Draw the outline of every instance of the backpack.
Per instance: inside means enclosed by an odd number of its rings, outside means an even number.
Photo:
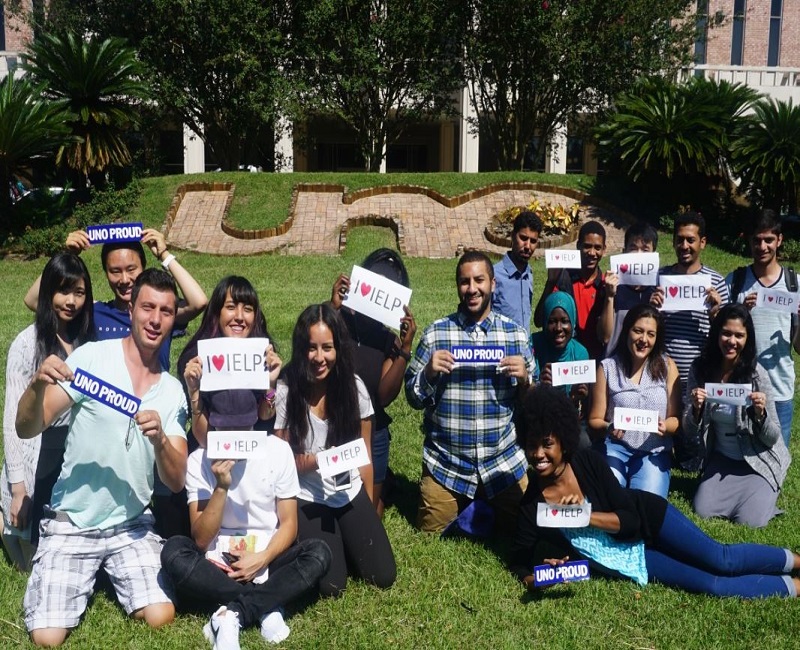
[[[746,276],[747,266],[736,267],[733,273],[731,288],[731,299],[735,300],[741,292],[743,288]],[[782,267],[785,272],[785,280],[787,292],[797,292],[798,288],[798,280],[796,270],[792,267]],[[794,349],[791,342],[794,341],[794,337],[798,324],[798,313],[793,313],[791,319],[790,342],[790,350]]]

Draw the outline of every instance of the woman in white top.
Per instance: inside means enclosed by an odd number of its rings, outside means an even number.
[[[59,253],[49,260],[42,274],[35,321],[18,335],[11,344],[7,361],[3,437],[5,456],[0,481],[3,515],[3,543],[18,570],[28,570],[38,537],[38,526],[44,505],[48,503],[62,464],[69,415],[67,414],[37,437],[23,441],[17,436],[15,423],[19,399],[29,384],[36,370],[45,358],[54,354],[64,359],[78,346],[94,337],[92,289],[88,271],[81,259],[72,253]]]
[[[381,588],[392,586],[396,576],[396,565],[388,538],[371,502],[373,482],[372,463],[323,479],[319,471],[317,453],[363,438],[369,455],[373,410],[365,385],[354,371],[350,337],[340,315],[328,303],[306,307],[295,325],[292,341],[292,358],[277,386],[275,433],[288,441],[294,453],[300,482],[298,523],[299,539],[319,538],[326,542],[332,551],[331,567],[320,583],[321,594],[340,595],[345,588],[349,564],[357,576]]]

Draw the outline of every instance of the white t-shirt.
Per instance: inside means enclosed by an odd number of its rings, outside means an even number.
[[[225,565],[221,553],[237,550],[261,551],[267,548],[270,540],[279,526],[276,500],[296,497],[300,491],[293,453],[288,444],[279,438],[264,432],[267,448],[266,458],[237,461],[231,472],[232,482],[228,492],[219,532],[207,549],[206,558]],[[217,481],[211,469],[213,461],[207,457],[207,450],[198,447],[188,458],[186,485],[188,503],[210,500]],[[264,569],[253,581],[258,584],[265,582],[269,573]]]
[[[335,508],[343,507],[352,501],[361,489],[362,483],[359,470],[350,470],[350,487],[339,491],[335,490],[335,482],[333,477],[323,479],[317,470],[300,474],[300,493],[298,498],[304,501],[319,503]],[[316,454],[328,448],[327,444],[328,422],[318,418],[308,411],[310,429],[305,440],[304,449],[306,453]],[[276,410],[275,430],[285,429],[287,425],[286,405],[288,393],[288,388],[284,381],[279,381],[276,388],[275,406]],[[367,389],[360,377],[356,376],[359,410],[359,416],[362,420],[371,417],[374,413]]]

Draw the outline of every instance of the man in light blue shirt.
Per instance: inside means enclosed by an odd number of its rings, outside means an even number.
[[[155,466],[162,481],[175,493],[183,488],[187,463],[187,445],[184,429],[187,407],[180,383],[163,370],[159,357],[160,346],[172,330],[177,309],[177,288],[170,274],[152,268],[141,273],[134,283],[131,300],[131,333],[127,338],[88,343],[78,348],[64,361],[54,355],[45,359],[19,403],[16,425],[19,437],[33,438],[68,409],[71,413],[62,470],[42,522],[39,547],[24,599],[25,622],[35,645],[58,646],[78,624],[92,593],[97,570],[103,565],[127,614],[156,628],[173,620],[172,586],[160,566],[161,539],[153,532],[153,517],[148,508],[153,489]],[[99,397],[90,397],[69,385],[80,369],[82,376],[92,375],[116,390],[141,400],[137,412],[121,413]]]
[[[523,211],[514,219],[512,237],[512,249],[493,267],[496,285],[492,301],[492,310],[509,318],[522,327],[529,338],[532,310],[533,288],[533,274],[529,263],[537,247],[543,225],[539,217],[533,212]]]

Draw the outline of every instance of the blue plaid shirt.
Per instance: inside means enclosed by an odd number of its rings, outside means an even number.
[[[441,374],[432,384],[425,378],[424,369],[433,353],[438,350],[452,350],[454,345],[503,347],[507,356],[523,356],[531,383],[536,377],[536,366],[527,343],[525,330],[509,319],[492,311],[481,323],[472,323],[459,312],[438,320],[425,329],[405,376],[406,399],[413,408],[424,409],[424,432],[423,462],[435,480],[452,491],[474,498],[479,482],[483,483],[487,498],[495,496],[521,479],[527,467],[525,455],[517,443],[513,416],[519,380],[498,372],[496,364],[459,363],[449,375]]]

